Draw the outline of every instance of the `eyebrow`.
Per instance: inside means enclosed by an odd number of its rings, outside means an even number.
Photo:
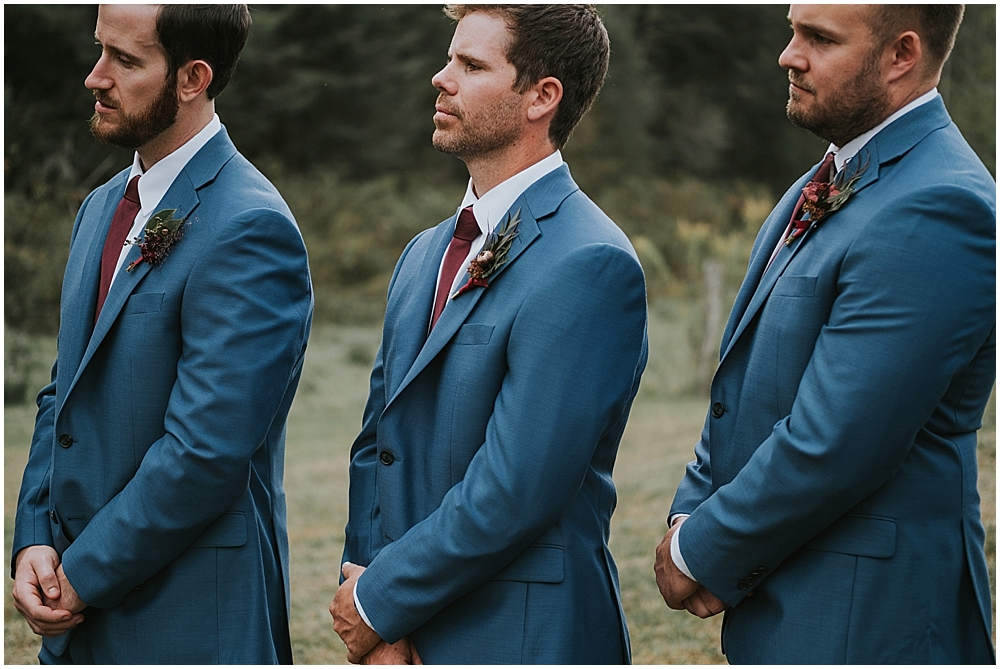
[[[115,46],[102,43],[95,30],[94,37],[95,41],[102,46],[102,48],[107,50],[113,54],[124,56],[128,59],[133,61],[137,64],[144,62],[144,59],[137,55],[119,48]]]

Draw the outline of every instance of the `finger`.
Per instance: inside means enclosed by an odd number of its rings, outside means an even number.
[[[59,580],[53,564],[47,560],[33,560],[32,565],[41,590],[49,599],[54,600],[58,599],[61,593],[59,585]]]
[[[411,641],[410,647],[411,649],[411,664],[416,665],[424,665],[417,650],[415,644],[414,646]]]

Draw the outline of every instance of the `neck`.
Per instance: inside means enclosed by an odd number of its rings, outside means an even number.
[[[520,143],[488,153],[464,159],[473,183],[473,189],[477,197],[481,197],[496,186],[555,152],[553,144],[546,138],[545,142]]]
[[[155,164],[178,149],[205,128],[212,119],[215,112],[214,101],[210,101],[196,109],[186,109],[182,106],[178,113],[177,120],[165,131],[136,150],[138,154],[144,171],[148,171]]]

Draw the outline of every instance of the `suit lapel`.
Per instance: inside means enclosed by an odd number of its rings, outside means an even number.
[[[100,267],[103,248],[112,217],[124,192],[128,170],[108,183],[103,202],[95,197],[88,206],[80,222],[73,245],[81,250],[70,255],[65,273],[61,312],[58,377],[61,386],[68,386],[80,368],[94,325],[93,315],[95,310],[99,285]]]
[[[507,263],[495,271],[488,279],[491,287],[541,233],[538,221],[555,212],[561,202],[578,188],[569,175],[568,168],[564,165],[540,179],[523,193],[508,210],[508,215],[513,215],[520,210],[520,222],[518,226],[518,235],[512,244]],[[390,404],[406,387],[443,349],[451,340],[483,295],[490,287],[482,288],[476,287],[449,301],[400,384],[390,396]],[[424,319],[413,322],[401,321],[410,338],[418,331],[425,332],[430,316],[430,309],[438,267],[454,228],[454,217],[450,226],[440,226],[447,231],[447,237],[434,245],[436,262],[430,270],[424,266],[416,280],[426,284],[428,274],[432,274],[430,292],[422,285],[418,291],[422,297],[426,291],[426,308],[420,311]],[[397,363],[406,363],[401,358]]]
[[[211,182],[236,151],[224,128],[209,140],[181,171],[154,210],[177,209],[176,217],[191,217],[200,202],[198,189]],[[85,329],[79,329],[74,341],[87,343],[71,382],[62,396],[65,401],[120,314],[127,300],[151,269],[148,263],[140,263],[130,273],[125,269],[142,255],[138,247],[132,245],[109,291],[108,295],[88,340]],[[90,315],[96,307],[97,283],[93,277],[99,276],[103,243],[117,204],[124,192],[124,177],[122,188],[111,191],[119,194],[117,199],[109,197],[109,203],[104,207],[103,220],[96,227],[99,241],[93,241],[88,250],[80,289],[89,300],[83,299]],[[79,306],[73,305],[71,309],[79,314]],[[89,318],[82,318],[82,322],[88,322]]]
[[[768,243],[762,244],[753,258],[731,314],[723,340],[723,359],[746,329],[766,300],[777,281],[791,260],[808,239],[809,230],[790,247],[781,249],[772,266],[765,271],[766,264],[789,220],[795,203],[809,177],[816,170],[815,166],[787,192],[766,223],[770,226],[767,237]],[[852,160],[861,165],[867,162],[867,166],[853,188],[853,197],[878,181],[881,166],[904,155],[932,131],[947,126],[951,121],[941,100],[937,98],[908,113],[887,126],[866,144]],[[836,225],[836,218],[844,210],[839,210],[828,215],[821,225]],[[844,206],[847,211],[851,205],[849,200]]]

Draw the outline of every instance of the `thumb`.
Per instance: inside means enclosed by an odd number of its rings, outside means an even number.
[[[55,571],[55,565],[48,560],[36,560],[33,565],[40,589],[48,599],[53,600],[59,599],[60,593],[59,581]]]
[[[345,562],[342,566],[342,573],[345,579],[349,579],[356,575],[360,575],[364,570],[364,568],[354,564],[350,562]]]

